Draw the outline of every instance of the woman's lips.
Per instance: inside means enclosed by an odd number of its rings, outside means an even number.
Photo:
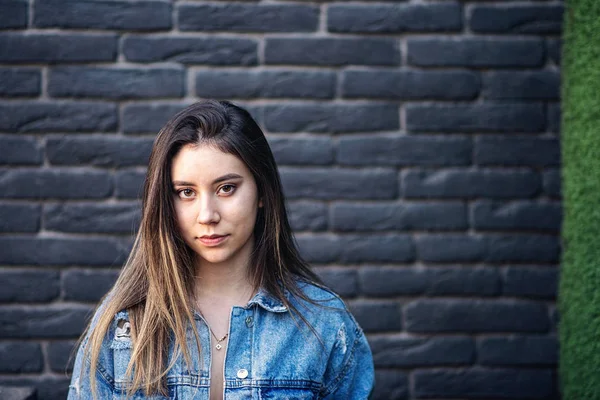
[[[227,239],[229,235],[211,235],[209,236],[204,236],[197,238],[203,245],[211,247],[216,246],[220,244]]]

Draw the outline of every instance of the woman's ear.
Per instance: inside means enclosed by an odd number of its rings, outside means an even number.
[[[260,208],[264,207],[263,206],[263,202],[262,199],[259,199],[258,206]]]

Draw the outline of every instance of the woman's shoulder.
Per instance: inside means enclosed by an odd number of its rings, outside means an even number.
[[[297,287],[309,302],[325,305],[328,307],[340,310],[347,310],[346,306],[341,297],[328,287],[319,283],[307,281],[308,280],[297,280]]]
[[[304,316],[312,316],[320,320],[326,320],[330,323],[348,324],[359,329],[358,324],[349,310],[345,302],[341,297],[328,287],[321,284],[302,280],[297,282],[297,287],[302,294],[302,297],[296,296],[291,301],[301,313],[305,309]]]

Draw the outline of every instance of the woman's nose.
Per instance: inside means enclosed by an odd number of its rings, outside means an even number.
[[[219,222],[220,217],[215,200],[210,197],[212,196],[201,196],[198,202],[198,207],[197,222],[201,224],[213,224]]]

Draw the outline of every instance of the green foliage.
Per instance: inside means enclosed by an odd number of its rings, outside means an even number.
[[[560,372],[563,400],[600,400],[600,0],[571,0],[566,3],[562,63],[562,182],[564,217],[562,234],[564,247],[559,295]]]

